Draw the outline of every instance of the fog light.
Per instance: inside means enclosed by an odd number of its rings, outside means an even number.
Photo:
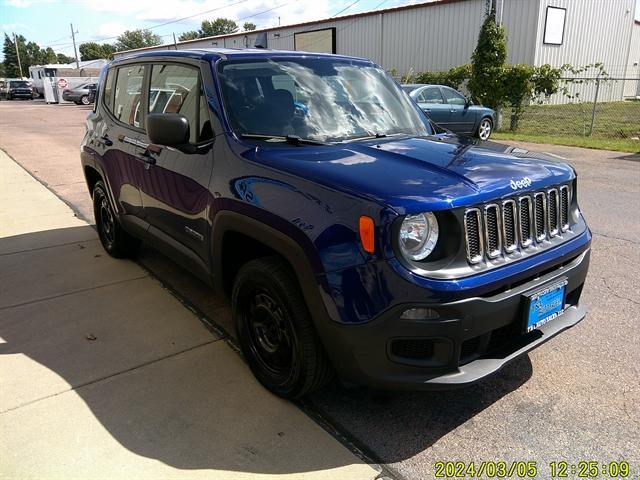
[[[434,320],[439,318],[439,315],[437,311],[430,308],[416,307],[417,308],[406,309],[402,314],[400,318],[406,320]]]

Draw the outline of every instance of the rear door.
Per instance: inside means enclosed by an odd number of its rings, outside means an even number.
[[[472,133],[475,123],[475,112],[468,108],[468,104],[465,97],[455,90],[448,87],[442,87],[442,92],[445,100],[449,108],[450,114],[450,118],[447,129],[448,127],[452,132],[469,134]]]
[[[142,86],[144,81],[145,67],[141,65],[129,64],[109,70],[106,77],[104,93],[101,98],[102,108],[96,111],[106,110],[103,121],[97,122],[98,128],[94,133],[95,152],[101,159],[100,163],[106,171],[106,176],[118,210],[120,214],[142,217],[142,205],[139,187],[145,167],[137,158],[137,143],[142,132],[141,125],[141,116]]]
[[[137,156],[148,164],[140,187],[145,218],[150,225],[150,232],[169,243],[171,247],[190,258],[195,255],[207,265],[209,258],[207,246],[210,234],[208,211],[210,202],[208,186],[213,167],[213,131],[206,97],[203,93],[202,77],[199,64],[173,63],[155,63],[149,65],[149,86],[146,109],[150,113],[175,113],[183,115],[188,119],[190,128],[189,144],[180,149],[159,145],[152,145],[146,133],[141,134]]]
[[[449,121],[450,113],[449,107],[445,102],[440,90],[439,86],[428,86],[422,88],[416,97],[416,101],[421,109],[430,117],[433,122],[446,128]]]

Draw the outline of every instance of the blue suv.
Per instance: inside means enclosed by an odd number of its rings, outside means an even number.
[[[533,153],[487,142],[478,145],[449,133],[437,135],[422,111],[381,68],[368,60],[334,55],[264,50],[200,50],[142,52],[110,63],[101,74],[94,111],[89,115],[81,150],[82,166],[93,201],[99,239],[112,257],[132,256],[144,240],[229,296],[241,350],[259,382],[278,395],[295,399],[326,384],[336,374],[346,382],[382,388],[428,389],[465,385],[483,378],[582,319],[586,313],[579,301],[588,268],[591,235],[577,204],[576,174],[570,166],[536,157]]]

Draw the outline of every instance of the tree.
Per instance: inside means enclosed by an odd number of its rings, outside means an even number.
[[[57,53],[59,54],[56,54],[56,63],[63,64],[70,64],[75,62],[75,58],[61,53]]]
[[[43,64],[52,64],[57,63],[57,58],[56,54],[52,48],[48,47],[45,51]]]
[[[200,37],[199,32],[194,30],[191,31],[183,32],[178,38],[179,41],[184,41],[196,39]]]
[[[12,37],[9,37],[5,32],[4,39],[3,50],[5,73],[8,78],[16,78],[20,76],[15,45]],[[21,56],[21,60],[26,57],[25,44],[25,38],[21,35],[17,35],[16,37]],[[22,68],[22,72],[28,72],[28,68],[23,63]]]
[[[229,34],[237,32],[239,28],[235,21],[230,19],[222,18],[218,18],[212,21],[206,20],[202,21],[200,30],[199,35],[201,38],[206,37],[220,35]]]
[[[256,29],[256,25],[254,23],[250,22],[245,22],[243,25],[243,30],[246,31],[252,31]]]
[[[99,59],[111,59],[115,50],[113,46],[109,44],[99,44],[95,42],[87,42],[79,45],[79,50],[81,58],[83,61]]]
[[[501,106],[503,94],[503,77],[507,55],[507,41],[504,27],[496,25],[494,9],[485,20],[481,28],[476,48],[472,55],[471,76],[468,87],[473,99],[483,105],[497,110]]]
[[[157,35],[147,29],[140,29],[131,31],[127,30],[117,38],[115,45],[115,51],[121,51],[141,48],[160,45],[162,41],[160,36]]]

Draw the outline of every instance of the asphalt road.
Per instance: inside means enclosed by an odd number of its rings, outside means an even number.
[[[590,313],[583,322],[547,343],[483,383],[456,391],[425,393],[377,393],[333,385],[309,398],[303,406],[343,440],[386,466],[394,476],[414,479],[433,478],[435,461],[537,461],[540,478],[550,478],[549,461],[596,461],[605,463],[624,460],[632,464],[632,478],[640,478],[640,350],[639,346],[640,312],[640,155],[554,146],[520,144],[568,160],[579,173],[579,200],[594,235],[590,271],[583,295]],[[78,147],[84,131],[84,119],[89,109],[72,105],[46,105],[40,102],[0,102],[0,147],[84,217],[92,220],[91,204],[80,168]],[[232,334],[228,302],[189,274],[150,248],[143,248],[138,261],[200,313],[202,317]]]

